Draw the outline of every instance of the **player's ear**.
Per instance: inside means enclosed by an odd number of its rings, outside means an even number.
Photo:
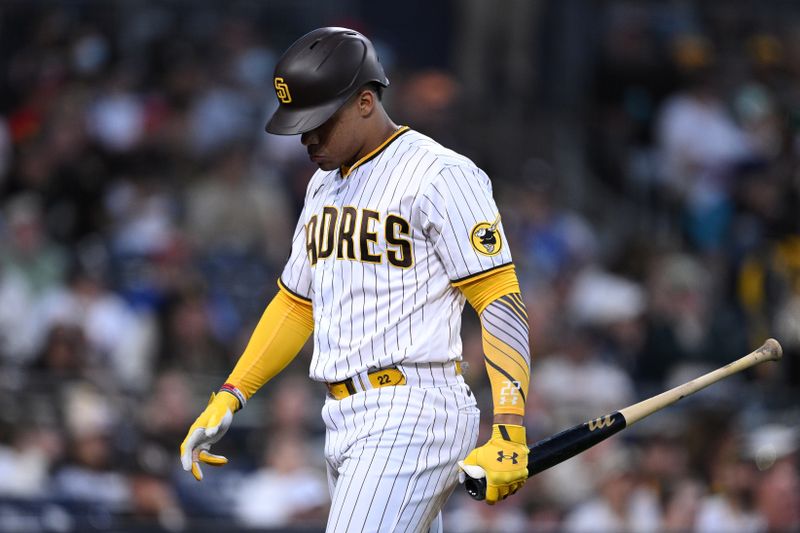
[[[359,113],[362,117],[368,117],[372,112],[375,106],[376,100],[375,94],[370,89],[362,89],[359,94],[357,101],[357,105]]]

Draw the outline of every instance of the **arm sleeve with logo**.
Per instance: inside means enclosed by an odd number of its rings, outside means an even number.
[[[494,414],[511,414],[524,415],[525,403],[528,393],[530,377],[530,354],[528,316],[521,295],[513,264],[496,270],[486,276],[459,286],[469,302],[475,309],[481,319],[484,359],[493,394]]]
[[[423,229],[434,244],[435,249],[453,285],[457,286],[486,275],[494,270],[510,264],[512,260],[506,241],[499,213],[492,195],[491,182],[485,173],[473,165],[446,165],[422,191],[419,203]]]

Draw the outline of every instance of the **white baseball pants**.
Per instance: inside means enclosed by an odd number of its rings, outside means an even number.
[[[475,446],[478,434],[479,414],[474,398],[461,376],[451,376],[446,386],[432,386],[432,381],[406,371],[409,385],[384,387],[360,392],[340,400],[328,398],[321,413],[327,427],[325,451],[332,502],[326,532],[413,532],[442,531],[441,508],[457,484],[458,472],[457,461],[463,459]]]

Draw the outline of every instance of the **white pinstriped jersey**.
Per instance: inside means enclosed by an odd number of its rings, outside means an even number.
[[[361,372],[401,364],[446,362],[461,359],[460,315],[466,299],[452,284],[512,262],[488,176],[469,160],[416,131],[405,129],[344,177],[340,171],[317,171],[308,184],[304,207],[293,238],[291,254],[280,279],[285,288],[312,302],[314,321],[314,352],[310,370],[311,379],[326,382],[339,382]]]

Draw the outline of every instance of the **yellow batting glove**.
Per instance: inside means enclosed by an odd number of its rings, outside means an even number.
[[[240,401],[232,394],[222,391],[216,394],[212,394],[207,406],[190,428],[180,448],[182,466],[185,471],[190,471],[199,482],[203,479],[200,462],[214,466],[222,466],[229,461],[223,456],[209,453],[211,445],[219,441],[229,428],[233,417],[233,413],[240,408]]]
[[[467,466],[476,466],[482,468],[486,475],[486,502],[492,505],[519,490],[528,478],[528,472],[527,468],[529,451],[526,439],[525,427],[516,425],[504,424],[494,424],[491,437],[486,444],[473,450],[462,463]]]

